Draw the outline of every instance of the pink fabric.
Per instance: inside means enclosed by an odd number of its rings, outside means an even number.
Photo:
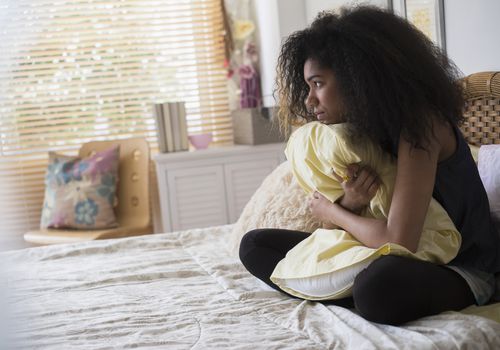
[[[261,102],[260,82],[258,73],[256,71],[251,65],[242,65],[239,69],[241,94],[240,101],[240,108],[252,108],[260,106]]]

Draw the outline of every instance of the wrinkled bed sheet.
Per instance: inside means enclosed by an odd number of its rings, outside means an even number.
[[[223,226],[214,228],[77,244],[42,247],[0,254],[2,270],[7,287],[2,289],[4,300],[8,300],[8,333],[12,339],[9,348],[46,349],[290,349],[500,349],[500,323],[483,317],[451,312],[421,319],[399,327],[386,326],[367,322],[348,309],[289,298],[273,290],[250,275],[236,259],[230,257],[224,248],[232,226]]]

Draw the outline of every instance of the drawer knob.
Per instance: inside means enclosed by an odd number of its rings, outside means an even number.
[[[133,151],[133,157],[135,161],[136,159],[136,161],[140,159],[141,153],[141,151],[137,149]]]

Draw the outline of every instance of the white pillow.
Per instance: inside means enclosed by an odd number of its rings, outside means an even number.
[[[500,229],[499,225],[500,221],[500,145],[485,145],[480,147],[478,158],[478,168],[480,176],[488,196],[491,214],[497,226],[497,229]]]

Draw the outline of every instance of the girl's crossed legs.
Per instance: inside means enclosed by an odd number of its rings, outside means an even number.
[[[354,307],[361,316],[370,321],[395,325],[449,310],[460,310],[474,303],[474,296],[467,283],[458,273],[445,267],[422,261],[398,256],[383,256],[374,261],[356,277],[353,289],[353,297],[337,300],[320,301],[325,304],[332,304],[350,308]],[[310,234],[305,232],[279,229],[258,229],[248,232],[243,238],[240,245],[240,259],[249,272],[276,290],[283,291],[269,279],[277,263],[284,258],[286,253]]]

